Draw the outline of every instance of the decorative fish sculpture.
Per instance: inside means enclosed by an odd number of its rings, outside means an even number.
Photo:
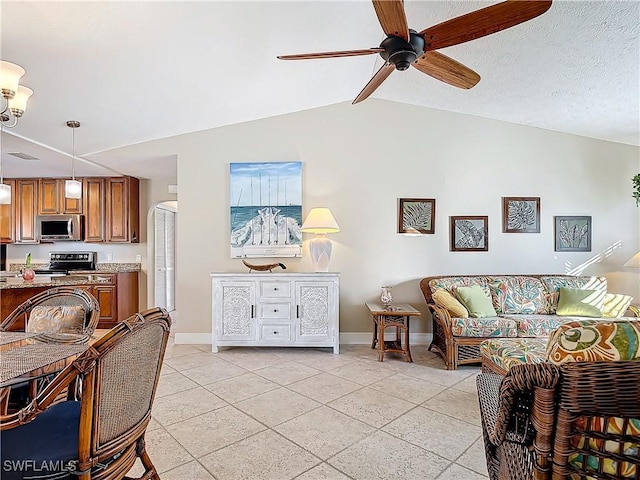
[[[283,263],[276,263],[261,265],[257,265],[251,264],[246,261],[243,259],[242,261],[245,266],[249,268],[250,272],[253,270],[256,271],[268,271],[270,272],[275,268],[279,267],[283,269],[283,270],[287,268],[286,267]]]

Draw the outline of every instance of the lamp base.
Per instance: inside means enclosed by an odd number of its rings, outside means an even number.
[[[328,272],[328,267],[332,249],[332,242],[323,234],[317,234],[309,243],[309,249],[313,266],[315,272]]]

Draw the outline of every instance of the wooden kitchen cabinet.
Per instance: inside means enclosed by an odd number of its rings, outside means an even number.
[[[112,328],[118,322],[117,299],[117,285],[96,285],[91,288],[90,292],[98,301],[100,308],[100,314],[98,326],[97,328],[104,329]]]
[[[97,274],[101,277],[111,277],[111,283],[107,284],[93,285],[91,292],[96,298],[100,306],[100,314],[98,326],[97,328],[104,329],[112,328],[119,322],[128,318],[139,311],[138,290],[138,272],[123,272],[115,274]]]
[[[39,179],[38,204],[38,214],[42,215],[55,214],[82,214],[82,199],[71,199],[65,197],[65,179],[45,178]]]
[[[139,179],[132,177],[114,177],[106,179],[106,242],[118,242],[139,243]]]
[[[37,243],[36,224],[38,193],[38,179],[17,179],[15,182],[15,195],[12,199],[15,203],[14,216],[15,214],[15,243]]]
[[[5,180],[4,183],[10,186],[12,198],[10,204],[0,205],[0,243],[13,243],[15,238],[15,222],[14,207],[16,190],[15,192],[15,180]]]
[[[84,203],[83,207],[85,218],[85,242],[101,242],[105,241],[105,178],[83,178],[83,195]]]

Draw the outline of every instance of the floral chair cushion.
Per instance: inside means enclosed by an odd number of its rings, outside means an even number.
[[[548,312],[546,291],[544,285],[538,278],[522,276],[500,276],[489,278],[488,285],[490,289],[493,303],[497,313],[512,314],[545,314]]]
[[[84,328],[85,312],[84,308],[79,305],[63,305],[49,306],[39,305],[32,308],[26,328],[26,332],[43,333],[82,333]]]
[[[525,363],[540,363],[545,361],[546,357],[546,338],[504,338],[502,339],[491,339],[483,341],[480,345],[480,352],[483,359],[489,360],[496,365],[507,371],[513,366]]]
[[[485,317],[481,318],[451,318],[452,323],[451,328],[453,336],[468,337],[517,337],[517,326],[515,321],[499,317]]]
[[[616,417],[611,418],[595,417],[579,417],[575,422],[576,432],[571,438],[571,444],[575,448],[583,451],[570,455],[568,459],[569,464],[581,470],[593,471],[594,475],[586,478],[601,478],[597,475],[600,470],[600,460],[602,460],[602,472],[622,479],[637,478],[637,466],[630,462],[622,461],[618,473],[618,462],[612,459],[602,458],[603,456],[589,455],[589,451],[604,451],[615,454],[622,452],[626,456],[637,458],[640,446],[637,440],[640,436],[640,419],[629,419],[625,426],[624,419]],[[612,434],[621,437],[620,441],[607,441],[597,438],[598,434]],[[588,438],[579,432],[589,432]]]
[[[550,362],[558,365],[569,362],[590,361],[640,361],[640,322],[632,320],[615,320],[607,321],[590,319],[574,321],[563,324],[550,336],[547,346],[547,357]]]
[[[547,312],[555,315],[559,298],[559,292],[560,288],[586,289],[595,290],[607,290],[607,281],[605,277],[583,276],[545,276],[540,278],[547,291]]]
[[[559,326],[572,320],[578,320],[578,317],[562,317],[555,315],[501,315],[502,317],[516,321],[518,334],[519,337],[543,337],[548,338]]]

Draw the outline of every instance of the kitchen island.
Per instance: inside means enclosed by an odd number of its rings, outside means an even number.
[[[138,273],[140,269],[140,264],[97,264],[98,269],[90,271],[77,271],[69,275],[59,276],[37,275],[32,281],[26,281],[19,277],[0,277],[0,315],[2,319],[6,318],[16,307],[36,294],[53,287],[60,286],[77,286],[89,292],[98,300],[100,307],[99,329],[108,329],[139,311],[138,292]],[[10,270],[18,275],[22,265],[15,265],[11,264]],[[23,325],[15,327],[24,329]]]

